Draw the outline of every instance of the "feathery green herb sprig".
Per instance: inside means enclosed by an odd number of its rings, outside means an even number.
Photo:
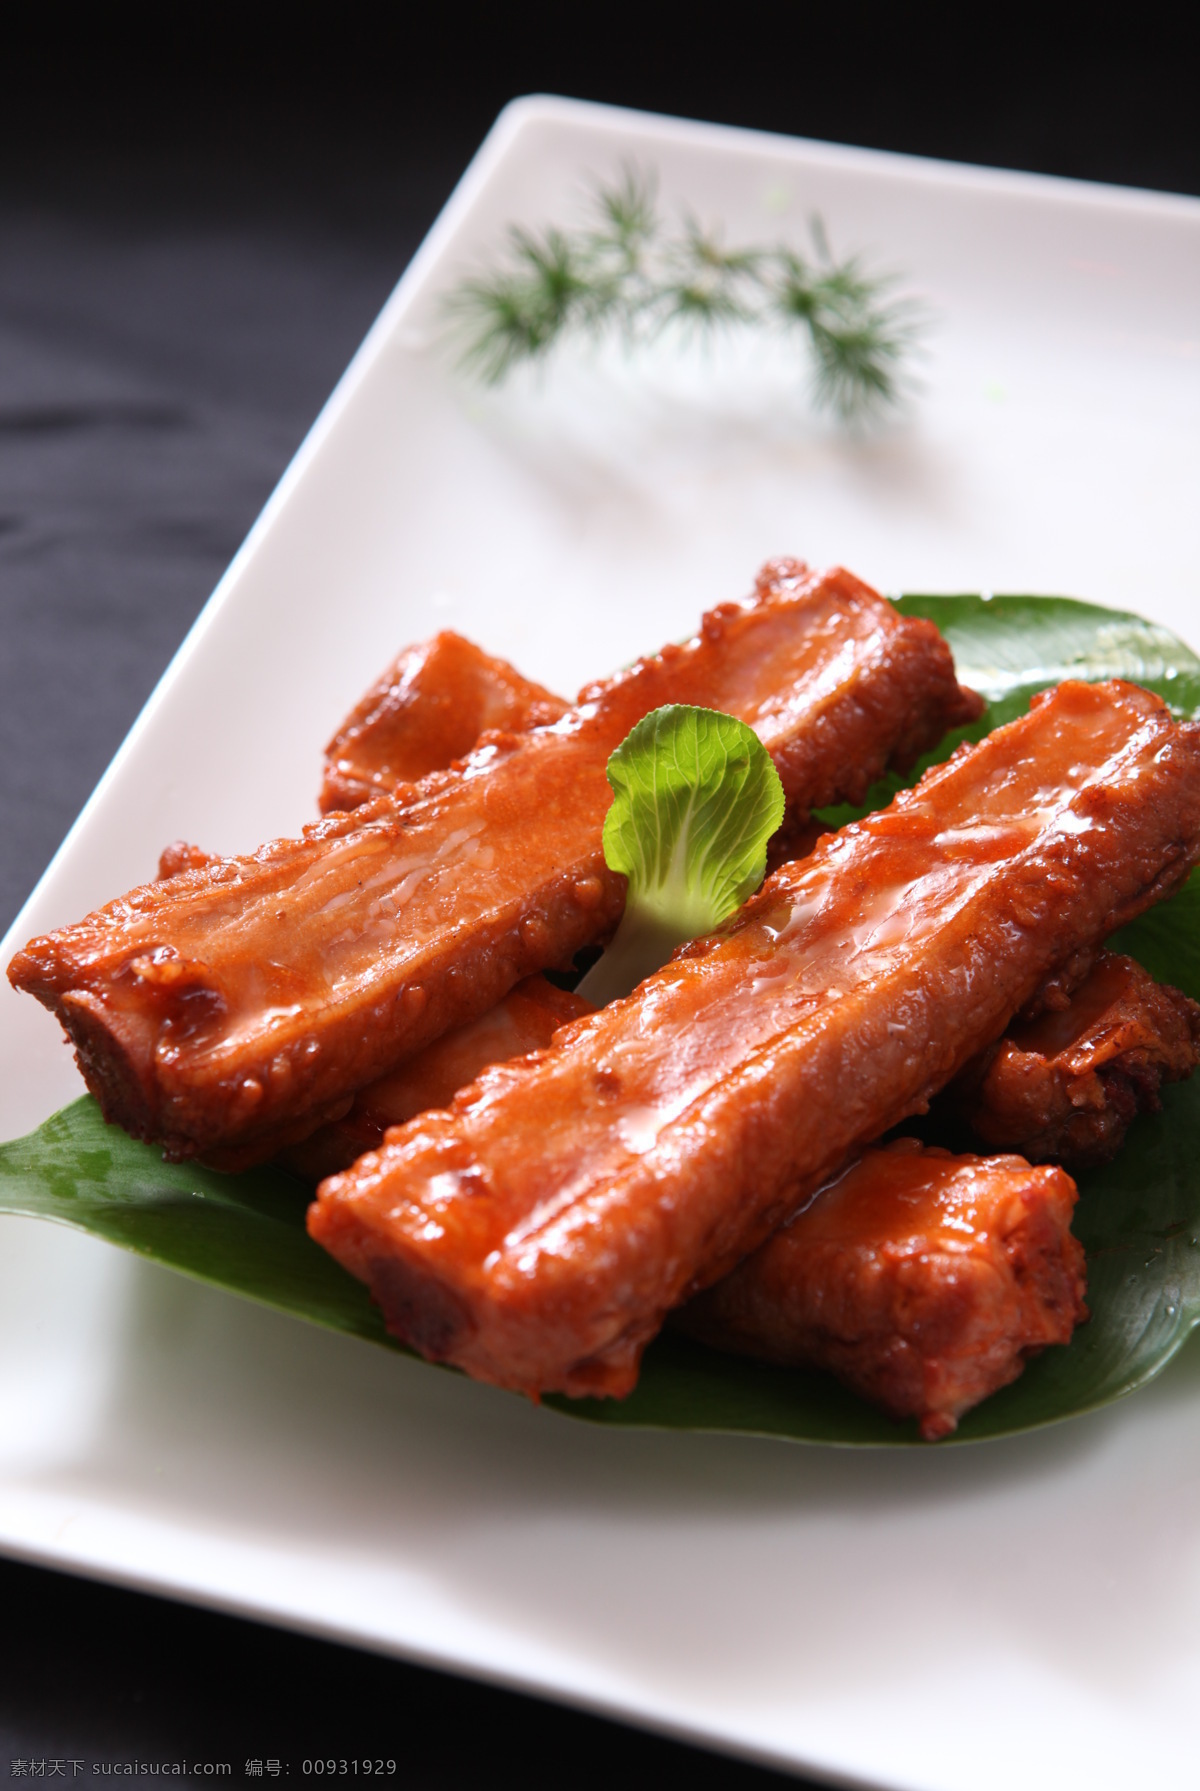
[[[728,249],[719,234],[688,215],[678,233],[667,232],[660,217],[653,178],[628,168],[617,182],[593,189],[590,221],[580,230],[510,228],[505,261],[496,269],[465,279],[445,301],[450,327],[460,340],[462,364],[490,384],[500,383],[518,363],[540,359],[568,334],[616,332],[631,343],[650,339],[672,326],[706,336],[738,324],[806,334],[811,359],[814,401],[846,420],[886,409],[900,400],[906,361],[920,334],[921,317],[913,303],[896,297],[891,279],[867,273],[857,257],[835,261],[819,217],[811,225],[813,253],[809,259],[788,246]]]

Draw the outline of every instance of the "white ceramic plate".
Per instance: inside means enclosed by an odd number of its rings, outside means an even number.
[[[537,99],[505,112],[4,946],[61,923],[151,873],[161,844],[182,835],[222,850],[245,850],[311,815],[322,741],[399,645],[450,623],[563,690],[691,628],[702,607],[741,592],[768,553],[844,562],[884,589],[1054,591],[1136,608],[1200,642],[1200,204],[934,164]],[[846,1453],[756,1440],[598,1430],[204,1289],[64,1230],[3,1218],[0,1235],[0,1545],[9,1552],[519,1685],[771,1762],[876,1785],[975,1790],[1194,1781],[1200,1648],[1200,1347],[1188,1347],[1155,1386],[1121,1406],[1043,1434],[957,1451]],[[438,293],[495,243],[506,222],[572,218],[584,183],[632,160],[658,171],[664,200],[728,222],[733,240],[792,235],[819,209],[837,246],[906,270],[937,313],[923,396],[907,422],[860,442],[813,421],[783,352],[733,344],[709,357],[662,349],[634,364],[566,356],[547,377],[479,396],[430,347]],[[48,1016],[2,986],[0,1137],[25,1131],[78,1090],[76,1074]]]

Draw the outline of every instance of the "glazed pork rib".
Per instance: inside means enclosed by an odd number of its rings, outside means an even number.
[[[1033,1168],[1019,1156],[956,1156],[906,1139],[867,1153],[726,1277],[680,1310],[676,1327],[717,1348],[789,1366],[830,1370],[844,1385],[897,1418],[914,1417],[929,1442],[950,1434],[966,1411],[1019,1375],[1029,1356],[1052,1344],[1066,1344],[1085,1313],[1085,1253],[1070,1231],[1076,1186],[1060,1168]]]
[[[789,1366],[832,1371],[850,1390],[897,1418],[915,1417],[925,1441],[950,1435],[965,1412],[1019,1375],[1029,1357],[1050,1344],[1065,1344],[1086,1312],[1084,1252],[1069,1231],[1076,1186],[1060,1169],[1033,1168],[1019,1156],[958,1156],[905,1139],[883,1149],[872,1149],[728,1275],[677,1312],[675,1326],[715,1348]],[[314,1183],[380,1146],[386,1131],[428,1109],[444,1107],[488,1066],[549,1045],[556,1030],[594,1009],[538,976],[519,985],[489,1014],[445,1036],[383,1080],[361,1091],[345,1119],[323,1127],[283,1156],[288,1166]],[[1094,994],[1094,972],[1079,994]]]
[[[489,731],[519,733],[561,718],[569,704],[455,632],[446,631],[404,650],[381,680],[363,697],[326,748],[325,775],[318,805],[323,813],[353,809],[466,757]],[[824,827],[795,809],[769,844],[768,868],[808,851]],[[208,855],[184,842],[175,842],[161,856],[159,876],[208,860]],[[783,563],[767,571],[782,572]]]
[[[755,728],[775,760],[793,811],[860,795],[887,762],[903,763],[980,710],[978,700],[956,684],[950,652],[931,624],[903,617],[847,572],[815,575],[792,561],[767,568],[753,597],[708,613],[698,635],[585,690],[561,721],[518,735],[496,735],[465,761],[351,814],[338,815],[246,858],[223,860],[136,890],[75,925],[30,942],[9,967],[9,977],[59,1016],[105,1116],[178,1157],[203,1154],[231,1168],[263,1158],[345,1112],[357,1091],[454,1026],[488,1010],[525,975],[570,963],[577,950],[612,931],[624,902],[624,879],[606,869],[602,848],[607,758],[636,722],[662,703],[685,702],[728,711]]]
[[[547,1051],[488,1071],[452,1105],[389,1134],[383,1149],[322,1184],[309,1218],[310,1233],[371,1288],[393,1332],[432,1359],[452,1361],[478,1378],[530,1393],[626,1394],[634,1384],[641,1352],[671,1308],[731,1270],[863,1146],[917,1111],[1024,1007],[1050,973],[1176,886],[1200,854],[1200,726],[1176,726],[1160,700],[1132,685],[1066,683],[1036,702],[1030,713],[933,770],[887,809],[822,840],[806,862],[783,867],[723,930],[686,948],[625,999],[571,1025]]]
[[[1035,1162],[1056,1161],[1076,1168],[1106,1162],[1115,1155],[1137,1113],[1158,1111],[1161,1084],[1189,1077],[1200,1062],[1200,1006],[1172,986],[1158,983],[1130,957],[1102,951],[1092,972],[1064,1008],[1015,1023],[999,1043],[966,1069],[946,1097],[988,1147],[1018,1151]]]
[[[1019,1156],[958,1156],[905,1139],[865,1155],[721,1281],[678,1310],[675,1326],[715,1348],[789,1366],[831,1371],[852,1391],[897,1418],[915,1417],[926,1441],[950,1435],[965,1412],[1019,1375],[1028,1357],[1050,1344],[1065,1344],[1085,1314],[1085,1257],[1069,1228],[1077,1190],[1059,1169],[1033,1168]],[[490,1014],[444,1036],[384,1080],[361,1091],[346,1119],[323,1127],[284,1156],[286,1164],[314,1184],[382,1144],[385,1131],[429,1109],[444,1107],[488,1066],[549,1045],[556,1030],[594,1009],[584,1000],[534,976],[516,987]]]
[[[1064,1005],[1013,1020],[1002,1038],[970,1062],[939,1099],[938,1106],[955,1130],[964,1122],[989,1149],[1018,1154],[1034,1163],[1051,1162],[1078,1169],[1112,1159],[1137,1113],[1159,1111],[1161,1085],[1188,1078],[1200,1063],[1200,1005],[1169,985],[1158,983],[1132,959],[1102,950],[1086,979]],[[444,1107],[486,1068],[548,1045],[557,1029],[596,1009],[591,1003],[534,975],[512,989],[492,1011],[442,1036],[385,1077],[359,1091],[349,1112],[284,1153],[282,1161],[313,1184],[350,1166],[362,1153],[379,1148],[386,1131],[431,1108]]]
[[[320,806],[323,813],[354,808],[468,755],[486,730],[519,732],[560,719],[569,704],[453,631],[443,631],[429,640],[407,648],[349,715],[328,745]]]

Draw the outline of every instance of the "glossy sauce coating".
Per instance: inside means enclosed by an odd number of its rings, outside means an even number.
[[[780,869],[724,930],[685,949],[627,998],[568,1028],[548,1051],[487,1072],[452,1105],[389,1134],[384,1148],[321,1186],[309,1230],[373,1290],[393,1331],[432,1358],[453,1361],[480,1378],[525,1391],[624,1394],[634,1384],[640,1352],[672,1307],[734,1267],[851,1155],[914,1112],[1005,1027],[1055,968],[1173,887],[1200,854],[1200,729],[1175,726],[1160,700],[1131,685],[1067,683],[1038,701],[1029,714],[953,757],[883,811],[820,842],[806,861]]]
[[[490,1012],[442,1036],[388,1075],[360,1090],[344,1119],[331,1122],[283,1153],[280,1161],[312,1183],[349,1166],[366,1151],[379,1147],[387,1130],[433,1108],[447,1107],[457,1092],[474,1080],[485,1068],[547,1046],[560,1028],[592,1010],[590,1003],[536,975],[515,986]]]
[[[600,836],[611,793],[604,774],[608,755],[640,718],[664,702],[694,703],[736,714],[755,728],[772,754],[794,809],[859,795],[889,759],[902,763],[979,707],[956,683],[949,650],[930,624],[903,617],[845,571],[818,576],[791,562],[767,569],[753,598],[711,611],[697,636],[588,689],[559,722],[518,735],[493,735],[464,761],[351,814],[338,815],[246,858],[222,860],[140,889],[16,954],[8,975],[58,1014],[107,1117],[180,1157],[222,1151],[229,1167],[261,1158],[345,1113],[357,1091],[445,1032],[488,1010],[523,976],[570,963],[578,949],[610,933],[623,906],[625,880],[605,867]]]
[[[1085,1253],[1069,1230],[1077,1189],[1062,1169],[1032,1167],[1018,1156],[956,1156],[903,1139],[889,1148],[869,1151],[729,1275],[683,1308],[676,1318],[680,1328],[714,1347],[790,1366],[828,1369],[855,1392],[896,1417],[916,1417],[926,1441],[948,1435],[966,1411],[1018,1376],[1030,1355],[1050,1344],[1065,1344],[1085,1314]]]
[[[1018,1150],[1034,1162],[1057,1161],[1076,1168],[1102,1163],[1114,1157],[1137,1113],[1158,1111],[1161,1084],[1190,1077],[1200,1060],[1200,1005],[1169,985],[1159,984],[1132,958],[1104,951],[1089,976],[1065,1007],[1011,1027],[1005,1038],[976,1065],[969,1066],[948,1096],[979,1139],[993,1148]]]
[[[521,675],[515,668],[452,631],[443,631],[429,640],[406,649],[346,719],[326,748],[326,769],[320,800],[322,813],[353,808],[468,756],[485,730],[519,732],[560,719],[569,706],[562,698]]]

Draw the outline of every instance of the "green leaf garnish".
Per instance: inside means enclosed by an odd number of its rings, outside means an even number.
[[[602,834],[608,868],[626,875],[629,884],[624,915],[611,945],[581,983],[579,993],[599,1005],[625,994],[665,962],[675,947],[712,930],[733,913],[764,879],[768,841],[783,819],[785,793],[767,750],[747,724],[721,712],[685,705],[669,705],[654,711],[637,724],[608,760],[607,776],[614,793]]]
[[[365,1290],[308,1239],[303,1225],[309,1190],[280,1172],[260,1170],[233,1177],[161,1162],[157,1151],[104,1124],[95,1103],[85,1096],[27,1137],[0,1147],[0,1211],[60,1220],[195,1278],[331,1328],[395,1348]],[[1163,1112],[1137,1120],[1118,1159],[1103,1169],[1083,1173],[1074,1228],[1088,1254],[1090,1320],[1067,1347],[1048,1349],[1014,1382],[968,1414],[946,1446],[1016,1433],[1092,1410],[1145,1384],[1165,1367],[1200,1322],[1200,1080],[1165,1089]],[[990,709],[970,731],[975,736],[1023,711],[1032,693],[1065,677],[1128,677],[1155,690],[1183,717],[1200,712],[1200,659],[1166,631],[1135,616],[1062,598],[903,597],[899,609],[931,618],[950,641],[962,680],[985,691]],[[895,1424],[821,1374],[790,1371],[718,1353],[668,1331],[649,1346],[637,1389],[626,1402],[545,1400],[571,1417],[609,1425],[758,1434],[841,1446],[918,1444],[915,1424]],[[1200,871],[1180,893],[1119,933],[1111,943],[1200,1000]],[[890,778],[872,792],[872,806],[888,801],[898,781]],[[944,759],[962,735],[944,740],[936,757]]]
[[[352,1279],[306,1234],[303,1220],[311,1192],[287,1172],[269,1167],[227,1175],[192,1164],[167,1164],[153,1147],[136,1142],[116,1126],[106,1125],[94,1100],[86,1095],[52,1116],[35,1133],[0,1146],[0,1212],[37,1216],[68,1224],[197,1279],[336,1330],[383,1343],[389,1342],[380,1316],[362,1284]]]
[[[892,278],[868,273],[859,258],[835,259],[819,216],[810,222],[811,249],[807,256],[788,244],[728,249],[720,233],[687,214],[675,234],[665,228],[658,211],[654,178],[628,168],[617,182],[593,189],[591,220],[579,229],[509,227],[506,253],[490,269],[464,278],[443,302],[449,331],[459,341],[461,365],[489,384],[500,384],[518,363],[540,360],[568,334],[616,334],[631,343],[652,339],[670,328],[710,337],[734,324],[807,337],[814,402],[845,421],[895,407],[904,393],[903,365],[919,340],[924,320],[917,304],[895,296]]]

